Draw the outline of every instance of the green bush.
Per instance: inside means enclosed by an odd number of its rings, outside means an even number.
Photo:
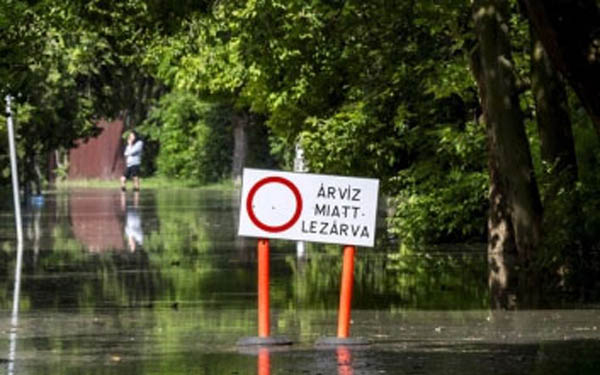
[[[140,133],[159,144],[156,160],[157,173],[162,176],[181,179],[192,179],[204,183],[217,182],[230,174],[233,143],[230,116],[230,112],[226,106],[203,101],[189,92],[174,91],[162,97],[155,108],[151,110],[148,118],[139,129]]]
[[[397,235],[407,246],[436,243],[461,242],[471,240],[485,242],[486,227],[485,222],[486,218],[488,177],[485,171],[473,172],[465,172],[454,170],[444,174],[429,168],[430,176],[425,180],[419,182],[411,179],[395,198],[396,206],[396,213],[390,220],[391,232]],[[406,172],[405,176],[415,173],[413,168]]]
[[[485,164],[486,158],[483,126],[473,122],[467,122],[463,128],[450,124],[438,124],[429,133],[427,139],[418,138],[413,141],[419,157],[408,167],[401,170],[392,180],[391,184],[395,191],[396,212],[390,220],[390,229],[404,243],[409,246],[427,244],[486,240],[486,221],[488,206],[488,194],[489,178]]]

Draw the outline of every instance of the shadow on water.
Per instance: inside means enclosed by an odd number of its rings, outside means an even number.
[[[293,338],[296,344],[284,351],[243,353],[234,346],[238,338],[256,334],[256,240],[236,237],[238,192],[183,190],[143,191],[139,193],[89,189],[47,194],[44,203],[24,210],[24,248],[16,359],[11,361],[7,344],[0,342],[0,368],[12,365],[18,374],[184,374],[260,374],[319,373],[323,374],[438,373],[582,373],[599,365],[591,354],[598,351],[600,320],[595,311],[540,312],[536,314],[496,315],[489,312],[486,257],[480,249],[461,248],[410,254],[401,252],[382,235],[375,249],[358,249],[355,267],[352,334],[368,338],[373,344],[362,349],[314,349],[313,344],[318,337],[335,333],[341,268],[341,246],[308,244],[300,257],[293,242],[271,241],[271,293],[272,332]],[[5,219],[0,224],[0,332],[8,335],[15,267],[13,220],[8,206],[0,212]],[[579,355],[570,360],[555,354],[562,350]]]

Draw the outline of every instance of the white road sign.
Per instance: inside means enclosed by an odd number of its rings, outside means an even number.
[[[245,168],[243,175],[239,228],[237,233],[241,236],[264,238],[272,238],[373,247],[374,243],[379,181],[374,179],[286,172]]]

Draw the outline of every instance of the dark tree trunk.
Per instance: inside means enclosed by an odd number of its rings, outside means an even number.
[[[505,194],[506,189],[503,185],[496,159],[491,157],[492,149],[490,130],[487,119],[486,92],[486,85],[481,64],[481,56],[478,48],[471,56],[471,69],[478,84],[482,110],[481,115],[477,120],[486,124],[488,159],[488,171],[490,179],[489,196],[490,205],[487,224],[488,236],[488,261],[489,269],[488,282],[490,287],[491,303],[493,308],[515,308],[518,288],[518,275],[515,269],[518,262],[518,257],[512,224]]]
[[[554,66],[569,83],[576,93],[595,125],[597,133],[600,137],[600,13],[596,0],[524,0],[528,16]]]
[[[472,64],[474,75],[478,83],[486,122],[488,149],[488,164],[490,176],[490,201],[488,251],[490,267],[489,281],[492,294],[492,303],[493,307],[514,308],[520,305],[523,298],[519,295],[519,291],[529,290],[532,282],[533,278],[521,279],[522,271],[527,270],[534,257],[540,238],[542,209],[533,169],[528,141],[525,132],[522,113],[519,104],[511,57],[508,33],[508,1],[498,0],[476,0],[472,6],[479,45],[479,49]]]
[[[589,272],[586,259],[588,246],[582,245],[578,229],[583,226],[581,208],[575,189],[578,173],[572,125],[569,116],[567,97],[562,79],[553,66],[541,42],[536,36],[536,30],[532,28],[532,54],[531,63],[532,88],[536,105],[537,120],[541,144],[541,158],[550,169],[549,173],[544,173],[545,185],[543,200],[546,213],[544,217],[543,230],[548,233],[546,247],[555,254],[560,254],[559,261],[555,264],[550,264],[552,272],[546,275],[549,282],[565,287],[570,288],[576,284],[585,285]]]
[[[490,204],[490,211],[488,217],[488,259],[489,271],[488,280],[490,291],[492,308],[500,308],[513,309],[518,306],[519,282],[519,274],[518,269],[519,259],[509,205],[506,192],[507,188],[502,179],[498,164],[494,158],[489,158],[488,163],[490,182],[489,198]],[[488,148],[490,152],[493,147],[488,141]]]
[[[249,123],[249,115],[244,112],[238,112],[233,115],[232,123],[233,121],[233,126],[234,146],[232,162],[232,176],[235,184],[240,185],[247,155],[247,127]]]
[[[577,164],[571,123],[569,115],[567,96],[561,79],[553,67],[542,44],[536,36],[535,30],[532,30],[532,50],[531,63],[532,89],[535,101],[538,127],[541,145],[541,158],[547,165],[552,166],[552,176],[554,180],[562,182],[570,187],[577,180]],[[557,192],[551,192],[554,196]]]

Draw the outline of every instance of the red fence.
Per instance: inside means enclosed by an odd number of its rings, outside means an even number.
[[[80,141],[77,148],[70,150],[69,179],[115,179],[121,176],[124,168],[124,159],[123,154],[124,144],[121,136],[124,128],[123,121],[119,119],[109,123],[105,121],[101,121],[96,125],[103,130],[98,137],[89,139],[87,142]]]

